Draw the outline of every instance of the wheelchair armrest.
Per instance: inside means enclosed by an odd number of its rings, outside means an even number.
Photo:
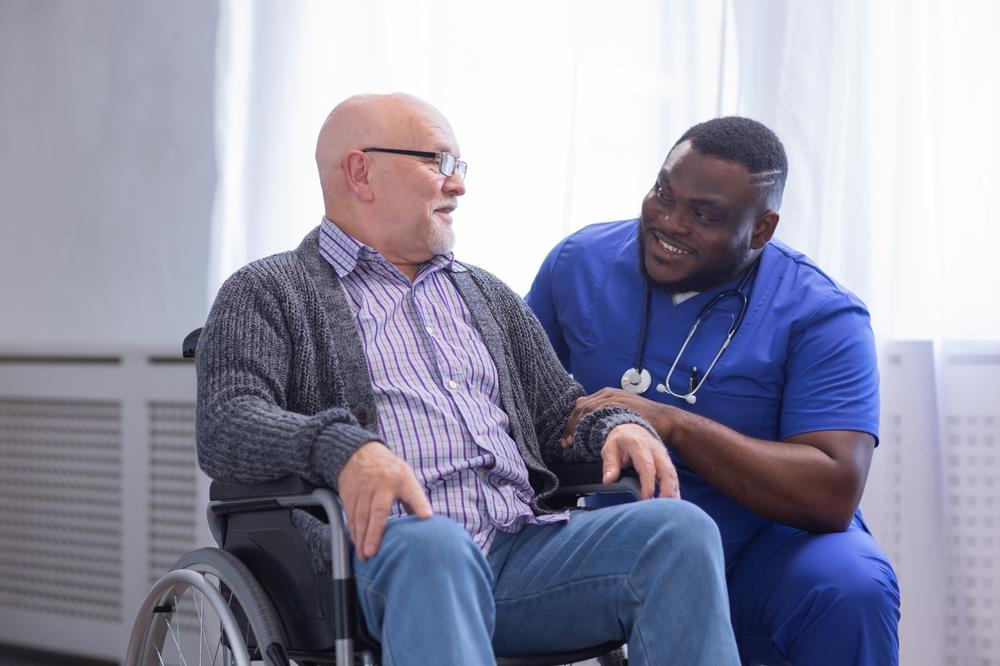
[[[311,492],[316,486],[295,475],[289,475],[275,480],[253,483],[243,483],[212,481],[210,488],[210,500],[226,500],[245,499],[257,497],[265,497],[306,494]]]
[[[549,466],[559,479],[560,484],[555,493],[556,497],[571,495],[577,495],[617,493],[629,493],[638,499],[641,494],[641,488],[638,477],[634,469],[628,468],[622,470],[619,480],[612,484],[604,485],[602,481],[603,463],[599,462],[589,463],[554,464]]]
[[[197,328],[189,333],[184,339],[182,343],[182,358],[195,358],[198,341],[202,330],[202,328]]]
[[[289,475],[275,480],[248,484],[215,481],[211,483],[209,494],[210,499],[209,508],[210,512],[220,515],[224,514],[273,509],[283,506],[289,506],[289,502],[283,500],[310,496],[317,487],[295,475]]]
[[[350,579],[350,546],[338,496],[333,489],[315,486],[293,474],[271,481],[249,484],[213,481],[210,487],[210,500],[208,508],[208,522],[213,535],[220,546],[225,542],[226,519],[229,515],[264,511],[285,510],[296,508],[321,509],[325,515],[330,531],[333,577],[335,581]]]

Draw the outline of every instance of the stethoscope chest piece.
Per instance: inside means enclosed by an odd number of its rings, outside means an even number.
[[[644,369],[628,368],[621,377],[621,386],[624,390],[638,394],[642,394],[651,386],[651,375],[648,370]]]

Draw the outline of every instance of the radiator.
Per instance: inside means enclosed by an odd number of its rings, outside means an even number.
[[[896,567],[902,594],[901,663],[907,666],[1000,666],[1000,429],[1000,343],[948,343],[936,349],[930,342],[895,342],[885,346],[879,363],[882,377],[882,410],[881,441],[874,457],[862,506],[866,521]]]
[[[208,481],[196,466],[194,436],[194,367],[171,350],[132,350],[114,353],[62,354],[44,350],[0,351],[0,642],[111,660],[121,659],[136,609],[149,586],[180,554],[211,541],[204,516]]]

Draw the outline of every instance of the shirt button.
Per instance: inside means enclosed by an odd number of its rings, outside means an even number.
[[[453,390],[458,388],[458,384],[453,380],[448,380],[447,384],[448,388],[452,389]]]
[[[426,330],[427,330],[428,334],[432,335],[436,335],[436,330],[433,326],[429,326]]]

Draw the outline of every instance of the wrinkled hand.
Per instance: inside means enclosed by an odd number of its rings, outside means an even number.
[[[657,482],[660,488],[657,497],[680,498],[679,482],[676,470],[662,442],[643,427],[637,424],[624,424],[615,427],[609,433],[601,452],[603,463],[603,484],[609,484],[618,480],[622,468],[631,465],[639,475],[641,490],[641,499],[652,498]]]
[[[394,501],[400,500],[408,512],[424,519],[431,517],[433,513],[429,502],[411,467],[402,459],[394,454],[382,442],[370,441],[360,447],[347,461],[338,476],[338,491],[347,519],[350,536],[359,558],[364,561],[375,555],[378,550],[385,527],[387,517]]]
[[[610,405],[628,408],[641,416],[655,428],[664,442],[669,441],[669,434],[665,430],[668,425],[662,417],[663,412],[673,408],[621,389],[609,388],[604,388],[591,395],[578,398],[566,426],[561,443],[564,448],[568,448],[572,446],[575,431],[579,420],[587,414],[599,408]]]

